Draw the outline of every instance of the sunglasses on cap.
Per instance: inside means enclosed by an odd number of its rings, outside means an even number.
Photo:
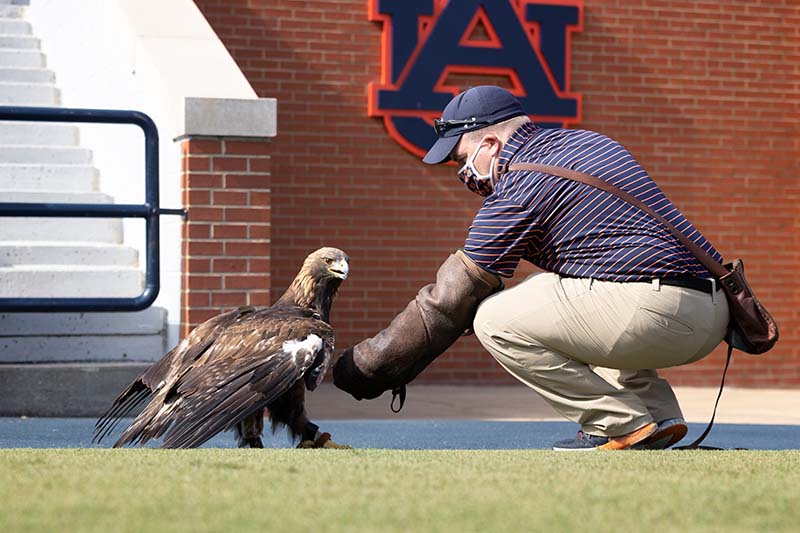
[[[434,128],[437,136],[441,137],[447,132],[454,129],[463,127],[464,128],[469,128],[473,126],[479,126],[481,127],[490,125],[490,122],[486,120],[477,120],[474,116],[470,119],[462,120],[452,120],[434,119]]]

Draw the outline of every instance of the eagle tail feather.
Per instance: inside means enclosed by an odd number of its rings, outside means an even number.
[[[122,406],[114,416],[107,419],[101,426],[97,428],[93,442],[99,442],[113,432],[122,420],[128,416],[143,402],[150,396],[149,392],[144,391],[128,400],[126,405]]]
[[[180,435],[168,436],[162,445],[163,448],[192,448],[200,446],[212,438],[219,433],[234,429],[238,423],[254,413],[263,410],[264,406],[259,404],[254,406],[248,402],[243,402],[233,410],[226,413],[232,416],[233,423],[217,418],[213,418],[208,420],[195,431],[182,432]]]
[[[260,405],[252,405],[252,398],[241,399],[238,403],[234,403],[232,398],[228,398],[216,406],[208,408],[199,413],[195,412],[192,413],[194,420],[189,424],[176,425],[163,441],[162,448],[190,448],[200,446],[218,433],[231,429],[239,422],[258,408],[264,408]],[[224,413],[225,417],[215,416],[214,411]]]
[[[174,422],[180,416],[175,416],[180,410],[180,405],[176,404],[165,404],[162,397],[148,405],[122,434],[114,447],[120,447],[127,444],[134,445],[143,445],[153,438],[157,438],[171,427]]]
[[[157,439],[172,427],[174,420],[170,417],[163,420],[153,421],[141,430],[131,442],[134,445],[145,445],[149,440],[153,440]]]
[[[138,378],[122,392],[116,399],[112,405],[98,420],[95,425],[93,442],[100,442],[109,432],[109,428],[118,424],[120,420],[153,392]]]
[[[252,394],[233,394],[217,404],[205,407],[202,411],[194,410],[189,406],[184,407],[191,413],[194,420],[177,424],[164,439],[162,448],[190,448],[200,446],[218,433],[232,429],[238,423],[258,410],[264,408],[267,404],[286,391],[291,384],[285,379],[274,384],[269,390],[269,394],[254,403]],[[244,375],[239,378],[245,382],[251,380],[251,375]],[[242,390],[241,386],[232,381],[233,390]]]

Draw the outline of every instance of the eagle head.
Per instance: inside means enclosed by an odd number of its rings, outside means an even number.
[[[340,284],[349,276],[349,256],[337,248],[323,247],[308,255],[293,282],[277,304],[288,303],[314,309],[320,313],[325,321],[328,321],[331,304]]]
[[[304,262],[301,273],[305,272],[309,276],[318,282],[331,278],[343,281],[348,277],[350,259],[343,251],[332,247],[323,247],[308,255]]]

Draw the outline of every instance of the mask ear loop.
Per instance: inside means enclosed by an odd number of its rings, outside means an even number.
[[[498,177],[497,166],[498,158],[496,155],[492,157],[490,164],[490,180],[492,184],[493,190],[498,180],[497,175]]]
[[[498,174],[497,169],[498,155],[493,155],[490,161],[489,175],[488,176],[493,189],[498,180]],[[472,170],[475,175],[479,175],[478,171],[474,164],[474,162],[486,138],[487,137],[483,137],[478,146],[459,171],[466,167],[471,166]]]
[[[498,177],[499,175],[497,167],[498,159],[499,159],[497,155],[493,155],[490,161],[489,175],[490,181],[492,185],[493,190],[498,181]],[[486,139],[486,136],[481,141],[482,144]]]

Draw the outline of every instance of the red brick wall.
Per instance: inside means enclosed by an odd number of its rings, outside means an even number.
[[[656,0],[584,0],[584,32],[572,35],[572,90],[583,94],[583,121],[577,126],[611,135],[631,150],[667,193],[725,255],[743,257],[758,294],[781,323],[782,342],[764,358],[739,355],[733,363],[730,382],[742,386],[795,386],[800,384],[800,352],[798,342],[800,291],[789,272],[800,263],[797,162],[800,158],[800,87],[800,6],[793,0],[707,2]],[[382,328],[433,275],[445,256],[461,245],[479,201],[456,182],[452,167],[429,168],[390,139],[380,120],[367,117],[367,84],[380,80],[380,24],[367,21],[367,0],[196,0],[200,7],[260,96],[278,98],[278,135],[272,146],[272,298],[276,298],[289,283],[305,254],[321,245],[339,246],[352,256],[352,277],[344,284],[332,313],[340,349]],[[511,381],[474,339],[463,339],[419,379],[442,382]],[[723,357],[720,349],[703,362],[666,372],[675,384],[716,385]],[[532,271],[522,267],[515,280]]]
[[[183,205],[188,207],[189,217],[183,227],[182,244],[182,258],[183,262],[181,336],[185,336],[198,324],[226,309],[244,305],[268,305],[270,301],[271,275],[270,254],[271,214],[271,146],[268,140],[242,140],[218,138],[191,138],[182,141],[182,183]]]

